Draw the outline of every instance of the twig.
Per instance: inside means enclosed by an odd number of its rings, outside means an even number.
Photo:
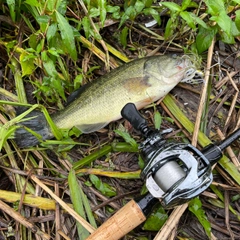
[[[240,168],[240,164],[231,147],[230,146],[226,148],[227,151],[229,156],[234,164],[238,169]],[[217,134],[218,134],[221,140],[223,140],[225,138],[223,134],[219,128],[217,130]]]
[[[224,194],[224,198],[225,212],[225,222],[231,238],[231,240],[234,240],[234,235],[231,229],[229,221],[229,192],[226,190]]]
[[[232,77],[238,73],[240,71],[234,71],[232,72],[229,74],[230,75],[225,77],[215,85],[215,87],[218,91],[229,79],[229,76],[231,77]]]
[[[171,215],[165,223],[162,229],[158,233],[155,237],[154,240],[167,240],[170,234],[179,220],[182,215],[187,208],[188,207],[188,203],[185,203],[185,204],[178,207],[174,209]]]
[[[96,229],[90,225],[86,220],[79,215],[70,207],[61,199],[57,196],[44,184],[35,176],[33,175],[32,174],[30,178],[44,190],[54,199],[59,203],[62,207],[84,227],[91,233]]]
[[[40,236],[44,239],[48,239],[47,240],[51,239],[51,236],[42,231],[36,226],[30,222],[20,214],[6,204],[2,201],[0,199],[0,209],[4,212],[5,212],[13,218],[18,222],[19,222],[23,225],[29,229],[34,233]]]
[[[56,230],[55,235],[55,240],[61,240],[61,237],[58,231],[60,228],[61,230],[61,222],[60,207],[58,203],[56,203],[55,219],[55,227],[56,225],[55,232]],[[56,196],[59,196],[59,187],[58,183],[55,182],[55,190]]]
[[[236,92],[232,101],[230,109],[228,113],[228,115],[225,123],[225,127],[227,126],[230,121],[231,116],[236,104],[239,92],[239,90],[232,78],[228,71],[226,71],[228,77],[232,85],[236,91]]]
[[[71,240],[71,238],[70,238],[63,232],[59,230],[58,233],[60,235],[65,239],[67,240]]]
[[[210,73],[210,69],[211,65],[213,52],[215,40],[213,40],[208,52],[207,67],[205,74],[205,83],[203,87],[202,93],[198,110],[197,114],[196,121],[193,133],[192,144],[194,146],[196,146],[197,142],[198,135],[200,123],[201,122],[201,118],[202,114],[206,99],[208,85]]]
[[[123,194],[113,197],[112,198],[107,200],[108,201],[105,201],[102,203],[92,208],[92,210],[93,212],[99,209],[100,208],[104,207],[105,206],[114,201],[124,198],[124,197],[129,195],[136,194],[139,192],[138,190],[136,191],[137,190],[133,191]]]
[[[228,114],[225,124],[225,128],[227,126],[230,121],[233,111],[236,105],[237,100],[239,92],[236,92],[232,101],[230,109],[228,113]]]

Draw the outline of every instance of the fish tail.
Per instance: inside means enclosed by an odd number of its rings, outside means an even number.
[[[17,128],[14,134],[14,137],[17,144],[20,148],[31,147],[36,145],[42,141],[45,140],[50,139],[54,136],[53,135],[44,115],[41,111],[34,110],[25,117],[28,118],[32,117],[32,119],[20,122],[19,124],[19,128]],[[22,108],[21,110],[17,109],[18,116],[21,111],[22,113]],[[34,133],[35,135],[31,134]]]

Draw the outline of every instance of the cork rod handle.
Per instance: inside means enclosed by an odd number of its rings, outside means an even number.
[[[87,238],[87,240],[117,240],[124,236],[129,232],[146,220],[146,218],[141,209],[138,205],[134,200],[132,200],[129,202],[115,214],[109,219],[104,223]]]

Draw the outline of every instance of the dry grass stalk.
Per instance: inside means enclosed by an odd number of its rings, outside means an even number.
[[[42,237],[42,239],[46,239],[47,240],[51,239],[51,236],[42,231],[36,226],[30,222],[19,213],[14,210],[14,209],[10,207],[2,201],[0,199],[0,209],[4,212],[6,213],[13,218],[18,222],[24,226],[29,229],[34,233]]]
[[[95,230],[86,220],[79,215],[70,207],[61,199],[55,194],[44,184],[35,176],[33,175],[32,174],[31,179],[37,184],[44,190],[54,199],[58,202],[61,207],[63,208],[73,217],[84,227],[91,233]]]
[[[227,151],[229,156],[234,164],[237,168],[240,168],[240,164],[238,160],[231,147],[230,146],[226,148]],[[225,139],[224,135],[223,134],[219,128],[217,130],[217,134],[218,134],[221,140]]]

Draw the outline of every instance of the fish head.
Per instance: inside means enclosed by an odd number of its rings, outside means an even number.
[[[145,67],[145,71],[147,71],[149,75],[156,78],[157,79],[161,80],[164,84],[168,85],[173,86],[177,85],[180,82],[195,83],[199,83],[203,81],[201,77],[202,77],[202,73],[198,69],[200,65],[198,59],[194,56],[188,55],[184,55],[180,56],[176,54],[171,54],[173,55],[156,56],[149,62],[148,67]],[[198,78],[194,79],[198,74]]]

